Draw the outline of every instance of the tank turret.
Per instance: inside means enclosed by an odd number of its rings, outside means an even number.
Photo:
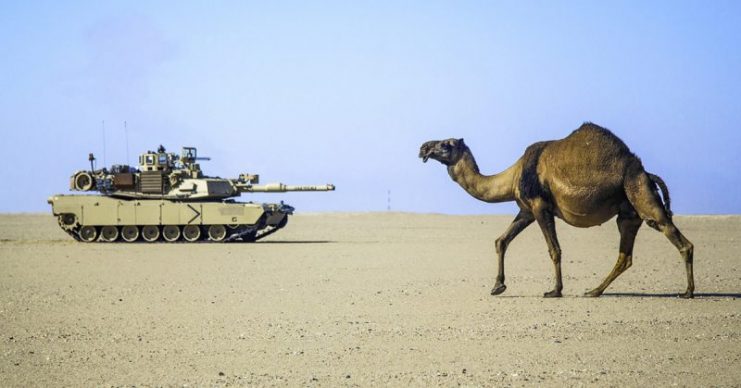
[[[244,192],[330,191],[335,190],[332,184],[298,186],[275,183],[259,185],[259,176],[252,174],[241,174],[237,179],[226,179],[204,175],[197,161],[211,159],[197,156],[197,148],[184,146],[180,155],[167,152],[161,145],[156,152],[149,151],[140,155],[138,169],[125,165],[113,165],[110,170],[104,168],[95,170],[94,165],[95,157],[90,153],[91,170],[76,171],[71,178],[70,189],[76,191],[96,191],[108,196],[131,199],[162,199],[188,201],[219,200],[238,196]]]
[[[147,151],[139,156],[138,166],[118,165],[96,169],[94,155],[89,153],[90,170],[79,170],[70,177],[70,190],[100,193],[96,195],[59,195],[48,198],[61,227],[80,241],[135,241],[140,238],[146,241],[156,241],[161,238],[167,241],[199,241],[205,237],[213,241],[253,241],[266,236],[285,226],[288,217],[294,210],[287,204],[261,204],[236,202],[233,198],[247,192],[334,191],[334,185],[288,185],[280,183],[259,184],[259,175],[244,173],[233,179],[206,176],[197,162],[211,159],[198,156],[196,147],[183,147],[180,154],[168,152],[161,144],[156,151]]]

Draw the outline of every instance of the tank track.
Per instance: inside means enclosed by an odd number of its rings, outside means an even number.
[[[75,224],[73,225],[65,224],[62,216],[58,216],[58,222],[63,231],[64,231],[77,241],[84,242],[105,242],[126,243],[131,242],[146,243],[150,242],[169,243],[201,243],[244,242],[254,242],[262,239],[282,229],[287,224],[287,217],[279,225],[269,225],[265,224],[260,226],[250,225],[220,225],[226,232],[223,238],[212,238],[209,234],[209,228],[213,225],[191,225],[198,228],[200,232],[200,236],[192,241],[188,240],[183,237],[183,227],[188,225],[176,225],[179,230],[179,235],[176,239],[168,240],[163,237],[163,226],[159,225],[152,225],[149,227],[156,227],[159,233],[156,238],[149,240],[143,238],[141,234],[143,226],[136,226],[138,233],[137,237],[128,241],[122,237],[122,227],[114,226],[107,226],[107,228],[113,228],[117,231],[115,239],[106,239],[101,232],[106,227],[100,226],[93,226],[95,229],[95,237],[91,238],[86,238],[81,233],[85,225]]]

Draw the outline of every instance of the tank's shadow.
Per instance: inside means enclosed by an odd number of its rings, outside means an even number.
[[[635,297],[658,298],[678,298],[678,293],[605,293],[600,297],[616,297],[620,298],[625,297]],[[741,293],[695,293],[694,296],[696,298],[733,298],[731,299],[741,298]]]
[[[337,241],[321,240],[287,240],[285,241],[259,241],[253,243],[255,244],[333,244]]]
[[[189,242],[183,241],[167,242],[163,241],[149,242],[139,240],[132,242],[127,242],[118,240],[120,241],[108,242],[95,242],[101,244],[132,245],[134,244],[139,245],[193,245],[207,244],[217,246],[221,244],[236,245],[267,244],[333,244],[337,241],[321,240],[307,240],[265,241],[243,242],[245,241],[229,241],[217,242],[205,241]],[[22,240],[0,239],[0,243],[9,242],[39,242],[36,240]],[[67,240],[52,240],[52,242],[70,242]]]

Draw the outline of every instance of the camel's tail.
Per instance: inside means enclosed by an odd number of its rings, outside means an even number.
[[[662,178],[654,174],[648,173],[647,174],[652,182],[659,187],[662,193],[664,207],[668,217],[671,219],[673,215],[670,205],[671,200],[670,199],[669,192],[668,188]]]

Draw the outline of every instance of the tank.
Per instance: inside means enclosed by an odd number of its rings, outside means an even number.
[[[198,162],[209,158],[198,157],[196,147],[183,147],[180,155],[168,152],[160,145],[156,152],[149,151],[140,155],[137,167],[126,165],[116,165],[95,169],[95,155],[89,154],[90,170],[79,170],[70,177],[70,190],[89,193],[73,195],[54,195],[47,199],[62,229],[78,241],[89,242],[114,242],[118,241],[171,242],[226,242],[231,241],[254,242],[284,228],[295,208],[282,202],[272,203],[238,202],[234,198],[246,192],[334,191],[335,185],[286,185],[282,183],[259,184],[259,176],[254,174],[241,174],[235,180],[204,175]]]

